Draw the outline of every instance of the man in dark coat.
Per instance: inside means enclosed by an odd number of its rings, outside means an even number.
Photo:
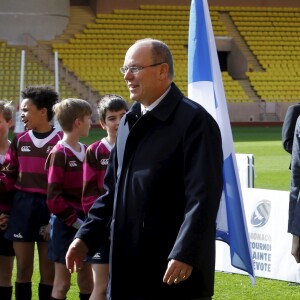
[[[70,247],[66,257],[67,265],[71,272],[81,267],[86,254],[92,255],[107,238],[111,237],[110,275],[107,298],[113,300],[184,300],[211,299],[214,291],[216,219],[223,187],[223,157],[221,135],[217,123],[202,106],[184,96],[173,82],[174,75],[172,54],[167,46],[161,41],[150,39],[144,39],[138,41],[130,47],[125,56],[124,65],[121,70],[130,93],[130,98],[135,101],[128,113],[123,117],[119,125],[116,144],[111,154],[105,180],[106,193],[96,201]]]

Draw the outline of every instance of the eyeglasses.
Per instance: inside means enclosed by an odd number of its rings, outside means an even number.
[[[126,67],[128,66],[122,67],[120,68],[120,72],[124,75],[129,71],[133,74],[135,74],[139,72],[140,70],[151,67],[154,67],[162,64],[166,62],[161,62],[159,63],[158,63],[146,66],[140,66]]]

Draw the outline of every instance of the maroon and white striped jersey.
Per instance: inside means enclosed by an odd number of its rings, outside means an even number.
[[[12,204],[12,193],[10,192],[8,192],[3,189],[2,192],[0,190],[0,212],[2,212],[6,213],[10,211]],[[4,160],[5,160],[5,154],[1,155],[0,156],[0,170],[2,169]]]
[[[83,211],[81,201],[83,181],[83,163],[86,149],[86,145],[80,143],[81,151],[77,152],[64,142],[59,142],[51,151],[47,159],[45,167],[48,175],[48,182],[47,203],[49,210],[59,218],[63,220],[67,225],[71,226],[78,219],[78,213],[83,214]]]
[[[45,163],[48,155],[57,142],[61,140],[64,132],[55,129],[46,137],[41,139],[34,136],[32,130],[26,131],[18,134],[14,137],[6,155],[0,175],[0,185],[5,191],[9,191],[15,189],[32,193],[47,194],[47,174],[45,170]]]
[[[106,171],[109,157],[112,147],[105,138],[92,144],[87,148],[86,154],[83,167],[83,182],[82,205],[83,209],[86,215],[95,201],[100,196],[106,192],[103,185],[104,178]]]

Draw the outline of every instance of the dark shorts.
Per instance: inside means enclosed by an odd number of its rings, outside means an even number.
[[[15,253],[13,247],[13,243],[12,241],[5,238],[4,239],[4,235],[6,231],[7,230],[0,230],[0,255],[5,256],[15,256]],[[0,213],[1,215],[1,211]]]
[[[72,242],[77,231],[77,229],[67,225],[60,219],[55,216],[56,215],[51,215],[50,224],[50,236],[48,244],[48,256],[49,260],[60,263],[66,264],[65,257],[68,250],[69,246]]]
[[[42,231],[43,227],[49,223],[50,214],[46,202],[46,195],[39,194],[35,193],[31,193],[20,191],[16,191],[13,200],[13,205],[11,210],[7,229],[5,234],[5,238],[13,241],[26,242],[39,242],[44,241]]]
[[[87,259],[87,261],[93,264],[108,264],[109,262],[109,261],[110,241],[108,240],[107,239],[107,243],[101,247],[100,248],[98,252],[92,257],[88,256]]]

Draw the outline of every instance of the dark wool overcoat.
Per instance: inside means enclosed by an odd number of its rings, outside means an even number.
[[[215,264],[216,219],[223,187],[222,171],[223,165],[223,156],[220,130],[216,122],[204,108],[184,96],[173,82],[171,89],[160,103],[148,113],[141,117],[141,105],[136,102],[122,119],[119,125],[116,145],[112,151],[105,179],[106,194],[99,198],[90,210],[88,217],[76,236],[84,241],[90,250],[90,254],[94,253],[109,235],[111,240],[110,267],[110,277],[108,291],[108,300],[155,300],[159,299],[170,300],[178,299],[182,300],[213,295]],[[168,285],[162,282],[169,259],[175,259],[194,266],[192,274],[187,280],[177,284]]]

